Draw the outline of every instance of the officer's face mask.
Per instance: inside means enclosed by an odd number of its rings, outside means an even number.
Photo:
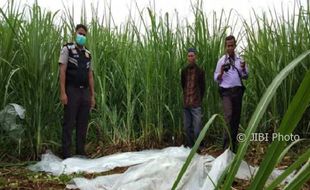
[[[84,46],[86,42],[86,37],[84,35],[78,34],[76,36],[76,43],[81,46]]]

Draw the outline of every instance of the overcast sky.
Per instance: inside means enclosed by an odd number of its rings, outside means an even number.
[[[170,13],[170,15],[175,15],[175,11],[177,11],[180,19],[185,18],[192,22],[193,16],[191,6],[191,2],[196,2],[195,0],[189,1],[191,0],[86,0],[86,5],[87,15],[90,19],[91,15],[91,4],[98,6],[99,14],[98,16],[102,16],[104,13],[104,8],[108,2],[111,6],[112,15],[117,25],[126,21],[126,18],[128,18],[130,10],[133,17],[137,17],[136,6],[136,2],[140,10],[144,8],[149,6],[153,7],[155,1],[155,6],[156,12],[162,14],[166,12]],[[308,0],[204,0],[204,9],[206,13],[210,13],[213,11],[220,11],[221,9],[228,10],[232,8],[236,10],[239,14],[245,18],[248,18],[250,14],[252,8],[259,12],[262,10],[268,10],[268,8],[273,8],[280,10],[282,4],[286,10],[288,6],[290,9],[294,7],[294,4],[299,4],[306,5]],[[81,6],[83,5],[83,0],[37,0],[40,6],[52,11],[60,10],[64,10],[64,6],[70,7],[74,6],[75,14],[75,21],[79,23]],[[18,0],[25,4],[31,5],[35,0]],[[8,0],[0,0],[0,6],[3,7]]]

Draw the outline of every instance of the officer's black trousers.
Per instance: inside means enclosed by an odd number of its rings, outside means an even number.
[[[223,97],[222,95],[222,100],[224,112],[224,118],[226,122],[229,127],[230,133],[230,135],[232,139],[232,145],[231,149],[235,154],[237,151],[237,138],[240,120],[241,114],[243,93],[241,87],[236,87],[227,91],[225,95]],[[223,146],[224,150],[226,148],[228,143],[229,143],[229,138],[227,133],[225,131],[224,136],[224,142]]]
[[[76,154],[81,155],[85,155],[85,151],[84,149],[86,138],[87,129],[89,116],[90,104],[90,95],[89,88],[81,88],[77,87],[67,86],[66,88],[66,92],[68,99],[68,103],[64,106],[63,130],[62,137],[63,157],[65,158],[70,157],[70,150],[72,138],[72,133],[75,126],[76,129]]]

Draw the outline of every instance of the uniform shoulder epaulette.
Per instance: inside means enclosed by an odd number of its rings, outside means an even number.
[[[85,52],[89,54],[91,54],[89,50],[86,48],[85,47]]]
[[[75,47],[74,43],[68,43],[63,46],[65,46],[69,49],[75,49]]]

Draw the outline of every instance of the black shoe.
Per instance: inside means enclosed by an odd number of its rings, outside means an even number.
[[[197,151],[198,154],[201,154],[201,149],[198,148]]]
[[[62,158],[65,159],[70,158],[72,156],[68,154],[69,155],[65,154],[67,155],[63,155]]]
[[[205,148],[203,146],[199,146],[197,150],[197,153],[200,154],[203,152],[203,148]]]
[[[235,145],[230,148],[233,153],[236,154],[238,149],[239,148]]]

